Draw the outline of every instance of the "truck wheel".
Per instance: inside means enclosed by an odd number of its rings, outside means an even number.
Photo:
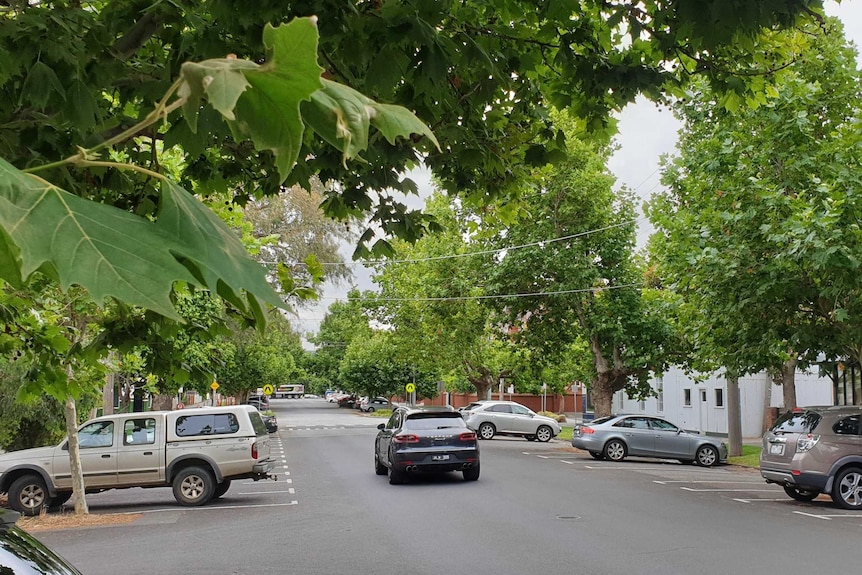
[[[230,487],[231,483],[231,479],[225,479],[224,481],[216,486],[213,494],[212,499],[216,499],[222,496],[227,492]]]
[[[45,483],[42,478],[36,475],[26,475],[17,479],[11,484],[8,494],[8,502],[11,508],[26,516],[35,516],[48,507],[50,500]]]
[[[176,500],[183,506],[199,506],[204,504],[212,498],[215,485],[214,479],[211,472],[201,467],[192,466],[180,470],[174,478],[173,483],[173,492]]]

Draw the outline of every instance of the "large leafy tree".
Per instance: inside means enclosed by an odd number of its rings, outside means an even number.
[[[396,395],[407,396],[406,386],[411,383],[416,386],[416,397],[434,397],[437,393],[436,383],[437,379],[437,370],[429,371],[411,362],[392,345],[391,334],[384,331],[377,331],[369,338],[357,338],[350,343],[339,366],[340,380],[346,389],[371,396],[391,397]]]
[[[309,370],[327,381],[329,385],[338,385],[340,381],[340,366],[348,348],[354,339],[366,339],[372,336],[372,330],[369,324],[369,318],[361,302],[361,293],[355,289],[348,292],[346,302],[336,302],[330,305],[317,333],[308,340],[318,347],[311,355],[309,359]]]
[[[493,322],[493,308],[485,304],[484,278],[488,265],[488,255],[481,253],[482,245],[475,240],[477,215],[438,192],[427,201],[426,209],[443,228],[440,232],[426,236],[413,245],[403,241],[394,244],[397,254],[395,259],[378,264],[373,279],[379,287],[379,295],[368,300],[377,320],[393,329],[391,341],[411,363],[438,370],[450,386],[459,390],[458,383],[466,380],[482,399],[504,379],[512,380],[517,370],[518,355],[508,341],[504,330]]]
[[[597,416],[610,414],[613,393],[625,388],[633,397],[650,393],[648,381],[651,372],[663,370],[671,340],[669,326],[663,317],[664,306],[661,300],[642,288],[643,277],[634,256],[636,210],[630,194],[612,191],[613,180],[605,167],[607,151],[596,152],[588,144],[570,145],[570,159],[560,166],[538,174],[536,189],[526,202],[528,206],[523,220],[499,233],[496,246],[506,248],[490,271],[487,283],[489,292],[509,296],[494,300],[518,341],[532,351],[532,360],[536,366],[550,366],[567,362],[562,356],[585,344],[592,359],[589,387]],[[572,380],[583,374],[572,371]]]
[[[70,150],[112,140],[139,122],[184,71],[201,79],[214,78],[227,106],[203,109],[192,126],[168,118],[167,132],[150,124],[138,140],[125,139],[119,148],[133,163],[159,170],[156,141],[181,145],[189,160],[182,179],[209,188],[230,188],[240,203],[261,193],[275,193],[294,159],[299,163],[287,182],[306,182],[316,172],[329,186],[324,207],[336,217],[369,211],[387,232],[414,238],[428,222],[388,194],[387,190],[415,191],[415,184],[401,174],[420,159],[411,142],[396,142],[390,133],[369,136],[362,128],[392,109],[372,106],[327,80],[302,93],[301,119],[313,126],[320,139],[303,135],[297,111],[267,110],[264,124],[243,119],[242,114],[262,103],[263,82],[223,83],[227,61],[268,62],[265,77],[277,69],[308,70],[320,60],[327,78],[349,85],[373,98],[405,106],[429,122],[446,147],[422,156],[449,190],[482,195],[515,193],[532,166],[560,156],[564,137],[547,121],[547,105],[568,108],[595,132],[610,126],[609,111],[621,108],[641,92],[658,99],[692,73],[703,74],[725,91],[727,104],[741,101],[763,85],[768,74],[793,56],[785,47],[759,35],[762,29],[788,27],[820,7],[816,0],[780,0],[769,2],[701,0],[689,2],[540,2],[521,0],[345,2],[341,0],[248,3],[235,0],[210,0],[193,4],[144,0],[77,2],[62,0],[34,3],[15,0],[2,14],[4,26],[0,39],[0,156],[21,169],[68,157]],[[118,205],[142,215],[152,214],[161,203],[158,181],[107,169],[80,171],[84,157],[49,175],[78,196]],[[318,16],[323,41],[309,50],[268,60],[274,45],[260,46],[261,29],[265,23],[279,24],[310,15]],[[182,66],[185,61],[214,60],[221,63],[210,71]],[[206,87],[199,85],[187,91],[189,113]],[[236,123],[229,101],[244,90]],[[361,152],[365,162],[344,165],[342,151],[353,157]],[[247,68],[250,78],[263,71],[257,64]],[[258,135],[253,144],[245,139],[247,128]],[[273,153],[256,154],[256,148],[269,148]],[[290,107],[301,105],[290,95]]]
[[[825,355],[860,360],[860,318],[858,274],[862,253],[858,223],[862,206],[860,168],[860,78],[853,49],[844,39],[840,22],[829,20],[826,35],[809,29],[787,34],[790,42],[812,43],[788,69],[768,101],[756,110],[743,109],[732,115],[719,105],[717,95],[705,84],[697,82],[676,109],[684,122],[677,156],[666,164],[668,191],[653,199],[649,215],[659,232],[650,242],[662,285],[682,295],[690,312],[683,326],[692,345],[691,359],[726,369],[730,378],[765,369],[773,371],[784,385],[785,408],[796,406],[794,376],[796,364],[808,365]]]

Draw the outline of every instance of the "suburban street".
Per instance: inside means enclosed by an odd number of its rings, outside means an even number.
[[[119,490],[87,496],[92,514],[141,513],[133,523],[102,527],[36,532],[37,536],[89,575],[172,573],[191,574],[242,574],[246,573],[439,575],[463,572],[478,575],[553,573],[592,574],[690,574],[843,572],[859,569],[856,550],[862,529],[862,514],[837,509],[825,495],[810,503],[799,503],[786,496],[781,488],[763,483],[757,470],[725,466],[708,469],[661,460],[597,461],[557,439],[545,444],[514,438],[497,438],[481,443],[481,479],[464,483],[460,473],[414,480],[395,487],[373,471],[373,445],[377,424],[383,420],[316,399],[272,400],[280,430],[272,436],[278,464],[278,482],[236,481],[224,497],[201,508],[178,507],[168,488]]]

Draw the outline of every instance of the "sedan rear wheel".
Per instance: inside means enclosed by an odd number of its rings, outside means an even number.
[[[835,504],[843,508],[854,510],[862,508],[862,469],[855,467],[850,467],[843,470],[836,476],[833,489],[832,498]]]
[[[798,501],[807,502],[814,500],[820,493],[820,491],[803,489],[792,486],[784,486],[784,489],[787,495]]]
[[[618,462],[624,459],[626,455],[626,446],[622,441],[614,439],[610,441],[605,445],[604,452],[604,457],[612,461]]]
[[[493,438],[496,432],[494,425],[488,422],[485,422],[480,425],[478,429],[479,437],[484,440],[489,440]]]
[[[710,467],[716,464],[718,460],[718,453],[715,447],[708,445],[704,445],[699,448],[696,453],[696,461],[698,465],[705,467]]]
[[[541,442],[548,442],[553,436],[553,431],[549,426],[543,425],[537,429],[536,435],[537,439]]]

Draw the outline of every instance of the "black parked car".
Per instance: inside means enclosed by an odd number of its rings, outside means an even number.
[[[409,473],[461,471],[466,482],[478,480],[480,473],[479,448],[476,433],[468,428],[460,413],[450,407],[436,406],[419,407],[401,406],[395,409],[387,423],[378,425],[379,432],[376,437],[374,458],[375,470],[378,475],[388,475],[390,484],[402,484]]]
[[[18,512],[0,508],[0,573],[7,575],[81,575],[80,571],[35,538],[14,525],[20,516]]]

